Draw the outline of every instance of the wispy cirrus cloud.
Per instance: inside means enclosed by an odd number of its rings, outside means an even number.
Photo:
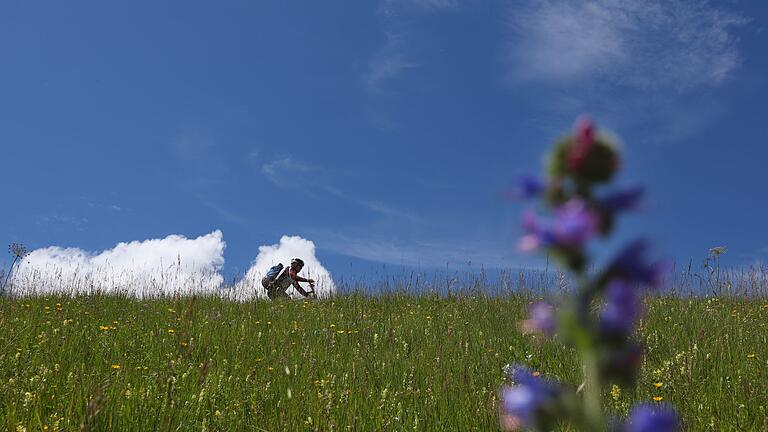
[[[749,18],[721,3],[714,4],[706,0],[651,0],[640,2],[621,0],[568,1],[564,0],[535,0],[510,8],[506,25],[507,39],[503,45],[503,55],[506,62],[505,78],[512,88],[535,86],[531,102],[539,112],[532,114],[539,128],[549,131],[559,129],[565,121],[588,111],[611,129],[639,132],[634,140],[649,144],[681,142],[704,129],[728,110],[727,105],[713,96],[738,71],[742,58],[739,45],[739,32],[747,26]]]
[[[420,224],[425,222],[423,218],[417,214],[413,212],[401,209],[391,204],[385,203],[381,201],[368,199],[361,199],[354,197],[347,193],[335,187],[326,185],[321,187],[322,190],[351,204],[362,207],[384,218],[397,221],[401,223],[406,222],[412,224]]]
[[[364,81],[368,91],[381,92],[383,84],[387,81],[396,77],[406,70],[419,67],[419,63],[411,58],[409,46],[409,38],[405,30],[385,30],[386,43],[374,55],[369,63],[369,67],[364,77]]]
[[[232,168],[223,157],[223,147],[220,141],[203,130],[193,129],[178,133],[171,143],[171,148],[184,175],[185,186],[198,195],[208,195],[218,188],[225,184],[230,183],[234,180],[234,174]]]
[[[740,62],[735,29],[747,23],[748,19],[741,14],[716,8],[706,1],[654,0],[640,2],[629,0],[604,0],[582,1],[558,0],[538,0],[512,9],[508,28],[510,36],[507,51],[511,79],[525,82],[572,83],[580,81],[605,81],[612,84],[643,89],[672,89],[682,91],[703,85],[715,85],[726,79]]]
[[[283,188],[302,188],[308,185],[311,181],[312,176],[318,174],[318,170],[306,163],[296,160],[291,157],[283,157],[262,164],[261,171],[265,178],[277,186]]]
[[[363,76],[364,84],[369,91],[376,93],[383,92],[385,83],[396,78],[408,70],[420,67],[422,64],[414,48],[416,41],[413,35],[414,24],[412,20],[417,16],[424,13],[454,10],[460,7],[460,0],[384,0],[379,3],[377,11],[381,29],[385,37],[384,43],[373,55]]]
[[[453,238],[449,239],[426,236],[399,238],[391,233],[352,231],[342,233],[335,230],[317,230],[312,232],[313,238],[322,243],[325,249],[344,255],[375,262],[397,265],[417,266],[430,268],[461,267],[469,264],[489,268],[534,267],[540,264],[537,259],[518,254],[501,238],[490,239],[485,237],[479,238]]]
[[[90,219],[80,216],[76,216],[68,214],[53,213],[39,216],[37,222],[38,225],[44,225],[62,229],[72,229],[81,232],[85,231]]]
[[[381,217],[402,222],[420,223],[424,220],[415,213],[400,209],[393,205],[378,200],[362,199],[354,196],[334,185],[333,177],[341,174],[336,170],[332,170],[289,157],[282,157],[262,164],[261,172],[265,178],[279,188],[286,189],[300,190],[304,193],[316,199],[321,200],[331,197],[337,198],[351,205],[361,207]]]
[[[430,10],[445,10],[458,8],[461,2],[460,0],[385,0],[380,3],[379,8],[380,13],[396,14],[398,11],[407,10],[429,11]]]

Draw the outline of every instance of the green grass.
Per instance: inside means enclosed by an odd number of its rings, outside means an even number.
[[[99,430],[103,431],[200,430],[491,430],[498,429],[495,408],[496,391],[505,378],[501,368],[509,362],[525,362],[547,375],[578,385],[580,381],[578,360],[571,350],[516,331],[529,299],[522,296],[491,298],[480,296],[397,296],[368,297],[351,295],[323,301],[233,303],[215,298],[134,300],[115,296],[0,298],[0,430]],[[649,348],[637,391],[605,394],[606,405],[624,414],[633,401],[650,401],[656,395],[676,405],[689,430],[768,430],[768,306],[765,301],[737,299],[664,299],[653,299],[639,333]]]

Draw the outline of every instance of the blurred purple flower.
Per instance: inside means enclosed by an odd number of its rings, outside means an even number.
[[[513,365],[510,369],[510,377],[515,385],[511,386],[504,386],[501,390],[501,407],[503,412],[520,423],[520,427],[524,427],[534,421],[538,410],[556,400],[561,390],[558,385],[547,380],[536,376],[527,368],[521,365]]]
[[[525,233],[519,244],[521,251],[532,251],[542,247],[552,246],[570,248],[580,248],[597,233],[599,220],[596,214],[590,210],[584,201],[577,199],[572,199],[554,210],[555,216],[551,226],[543,226],[533,211],[526,211],[523,216],[523,226]]]
[[[550,304],[544,301],[540,301],[530,306],[528,310],[529,318],[521,323],[522,329],[524,333],[542,333],[548,335],[553,335],[556,329],[555,314],[555,308]]]
[[[584,201],[576,199],[572,199],[563,205],[555,209],[555,220],[552,231],[555,242],[560,246],[575,247],[581,247],[597,232],[598,222],[597,216],[589,209]]]
[[[525,234],[521,239],[519,243],[519,248],[523,251],[528,252],[536,250],[542,247],[547,247],[554,244],[554,240],[551,231],[542,226],[542,222],[538,218],[536,214],[531,210],[526,210],[523,214],[523,229]]]
[[[673,432],[679,430],[679,420],[673,408],[665,404],[650,405],[652,404],[641,404],[634,406],[631,412],[628,423],[626,428],[626,432]]]
[[[602,331],[613,334],[626,334],[630,332],[641,313],[641,303],[634,287],[627,283],[621,280],[615,280],[610,283],[606,289],[605,298],[605,304],[600,314],[599,324]]]
[[[661,284],[667,266],[665,262],[648,263],[647,256],[649,245],[645,240],[637,240],[629,244],[629,245],[617,255],[612,264],[610,270],[629,282],[636,282],[648,285],[654,288],[658,288]]]
[[[640,186],[636,186],[625,190],[617,191],[611,193],[597,200],[597,203],[599,207],[612,212],[619,211],[631,210],[636,208],[644,193],[644,188]]]
[[[509,195],[511,199],[517,200],[534,198],[540,195],[546,189],[547,185],[543,179],[539,177],[530,175],[521,176],[516,186]]]

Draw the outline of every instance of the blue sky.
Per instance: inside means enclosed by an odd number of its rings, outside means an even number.
[[[623,238],[648,233],[660,254],[681,262],[700,261],[711,246],[727,246],[726,264],[749,265],[768,258],[768,206],[764,192],[768,103],[767,8],[763,2],[651,1],[647,2],[593,1],[394,0],[342,2],[29,2],[8,0],[0,4],[0,139],[3,181],[0,242],[21,241],[33,248],[55,245],[100,251],[121,242],[180,234],[193,238],[221,228],[226,242],[226,271],[245,271],[261,245],[277,243],[284,233],[314,240],[322,263],[336,273],[400,264],[434,267],[473,265],[511,267],[536,264],[514,250],[522,207],[502,197],[517,174],[539,171],[542,152],[584,112],[621,137],[627,161],[619,183],[647,185],[647,209],[621,223]]]

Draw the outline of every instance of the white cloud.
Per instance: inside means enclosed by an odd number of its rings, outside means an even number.
[[[77,294],[98,291],[110,293],[123,293],[139,297],[156,295],[185,294],[196,292],[216,292],[224,280],[218,271],[224,263],[223,253],[226,245],[221,231],[217,230],[206,235],[191,239],[177,235],[171,235],[165,238],[119,243],[115,247],[96,254],[77,248],[63,248],[54,246],[32,251],[14,273],[11,290],[18,294],[42,294],[50,292]]]
[[[300,258],[305,262],[305,266],[300,274],[307,278],[313,278],[316,282],[315,290],[319,298],[327,297],[336,292],[336,286],[329,272],[319,261],[315,254],[316,250],[315,245],[312,241],[296,236],[283,236],[278,244],[259,247],[259,252],[245,276],[235,287],[235,296],[239,299],[246,299],[254,297],[261,298],[266,298],[266,293],[261,284],[261,279],[271,267],[279,263],[288,266],[292,258]],[[300,296],[294,289],[290,287],[289,294],[295,297]]]
[[[632,0],[604,0],[582,1],[558,0],[538,0],[512,10],[509,28],[511,32],[508,55],[513,80],[551,82],[603,81],[643,89],[687,89],[701,85],[715,85],[726,79],[739,63],[739,56],[736,44],[738,39],[732,31],[748,21],[744,16],[711,7],[707,1],[653,0],[639,2]]]
[[[217,230],[191,240],[181,235],[171,235],[164,238],[117,244],[114,248],[98,253],[93,253],[77,248],[64,248],[53,246],[32,251],[14,272],[10,285],[10,292],[17,295],[38,295],[50,293],[73,295],[96,292],[117,293],[138,297],[169,295],[219,294],[225,297],[240,300],[267,297],[259,282],[270,267],[278,263],[289,264],[292,258],[299,257],[306,262],[301,274],[317,281],[316,290],[319,297],[327,297],[337,290],[329,271],[317,260],[314,242],[297,236],[283,236],[278,244],[260,246],[258,254],[242,281],[231,287],[225,287],[220,271],[224,263],[225,242],[221,231]]]

